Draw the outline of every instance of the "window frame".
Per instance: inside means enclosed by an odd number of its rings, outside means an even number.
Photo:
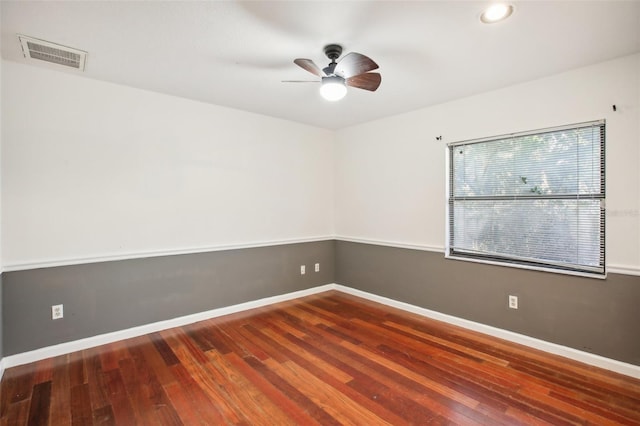
[[[446,207],[445,222],[445,258],[449,259],[466,261],[525,269],[604,279],[607,275],[606,260],[606,163],[605,159],[606,139],[606,119],[592,121],[493,136],[447,143],[446,148],[446,186],[445,201]],[[600,220],[599,224],[600,244],[599,266],[595,267],[586,267],[580,268],[557,262],[546,261],[542,258],[538,261],[520,258],[516,255],[498,255],[487,252],[471,253],[453,247],[453,233],[455,228],[454,201],[474,199],[494,200],[499,199],[517,201],[529,198],[525,196],[496,196],[458,197],[454,196],[454,180],[455,176],[453,151],[457,147],[473,144],[496,142],[507,139],[558,132],[565,130],[575,130],[590,127],[600,127],[600,194],[582,197],[585,199],[600,199]],[[556,200],[567,199],[565,195],[536,198],[544,198]],[[574,197],[569,199],[580,200],[580,195],[578,190]]]

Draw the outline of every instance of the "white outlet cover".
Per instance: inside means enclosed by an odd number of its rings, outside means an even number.
[[[514,309],[518,309],[518,298],[519,297],[510,295],[508,300],[509,308]]]
[[[301,265],[300,270],[301,275],[304,275],[306,272],[306,267],[305,265]]]
[[[319,272],[320,270],[320,265],[319,263],[315,263],[315,272]]]
[[[61,304],[59,305],[53,305],[52,308],[52,319],[54,320],[63,318],[63,305]]]

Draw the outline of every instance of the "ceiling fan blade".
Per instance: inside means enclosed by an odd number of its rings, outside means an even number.
[[[346,79],[346,85],[348,86],[366,90],[371,91],[376,91],[381,83],[381,75],[378,73],[363,73]]]
[[[337,74],[347,79],[351,77],[377,69],[378,65],[373,60],[366,56],[355,52],[351,52],[343,57],[337,64],[334,71]]]
[[[299,58],[294,60],[294,63],[309,72],[319,77],[325,77],[326,75],[312,60],[308,59]]]

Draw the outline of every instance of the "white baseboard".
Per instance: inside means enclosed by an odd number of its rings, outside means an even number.
[[[344,286],[337,284],[332,286],[336,290],[416,314],[502,339],[561,356],[577,361],[640,379],[640,366],[635,365],[615,360],[535,338],[506,330],[464,319],[423,308],[403,302]]]
[[[399,309],[506,340],[591,365],[640,379],[640,366],[630,364],[582,351],[468,320],[456,317],[370,293],[337,284],[328,284],[309,289],[266,298],[154,323],[82,339],[5,357],[0,362],[0,379],[5,369],[113,342],[185,325],[225,315],[265,306],[331,290],[336,290]]]
[[[0,364],[1,368],[8,368],[78,351],[118,341],[189,324],[225,315],[265,306],[334,289],[333,283],[313,288],[261,299],[171,319],[90,337],[77,340],[4,357]]]

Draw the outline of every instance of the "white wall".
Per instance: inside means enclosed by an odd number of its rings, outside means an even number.
[[[5,61],[2,76],[4,112],[2,150],[2,261],[6,270],[52,263],[74,263],[81,260],[217,247],[330,237],[333,233],[333,132],[276,119]]]
[[[640,95],[640,55],[635,55],[523,84],[348,128],[337,132],[335,170],[336,233],[338,237],[358,239],[444,250],[445,242],[445,145],[450,142],[600,119],[607,119],[606,162],[607,184],[607,264],[621,271],[640,273]],[[613,113],[612,104],[617,104],[618,111]],[[442,135],[442,141],[435,140]]]
[[[3,329],[4,325],[3,318],[3,295],[2,274],[3,270],[2,257],[2,228],[0,225],[0,380],[3,377],[4,369],[3,353],[4,349],[3,342]],[[3,113],[2,108],[2,67],[3,65],[0,59],[0,224],[2,223],[2,187],[1,183],[2,175],[2,163],[1,159],[2,151],[2,137],[3,133],[2,122]],[[0,33],[0,46],[2,45],[1,40],[1,30]],[[0,20],[1,22],[1,15]]]
[[[12,269],[55,262],[72,263],[85,259],[282,241],[337,236],[444,250],[445,199],[445,144],[449,142],[598,119],[607,118],[607,264],[640,272],[640,54],[597,65],[334,132],[253,114],[3,61],[2,196],[2,252],[4,268]]]

